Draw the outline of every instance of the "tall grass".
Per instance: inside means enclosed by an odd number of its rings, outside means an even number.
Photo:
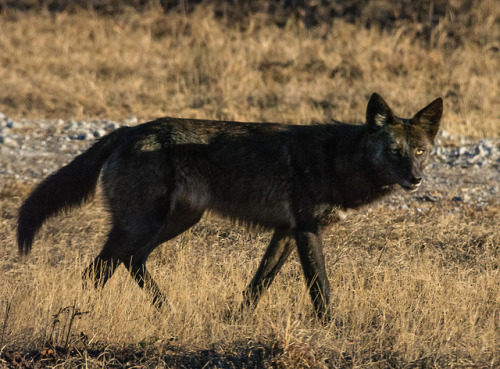
[[[427,41],[422,41],[420,25],[404,25],[394,31],[383,31],[337,20],[331,26],[325,25],[308,31],[293,23],[283,28],[270,25],[255,15],[244,32],[217,21],[202,6],[188,16],[153,11],[142,15],[132,12],[105,18],[92,13],[38,13],[28,14],[12,12],[0,18],[2,61],[0,65],[0,111],[15,117],[93,118],[104,117],[119,119],[132,115],[145,119],[167,115],[253,121],[257,120],[308,123],[333,119],[361,121],[367,98],[371,92],[378,91],[400,112],[408,114],[438,96],[445,98],[444,128],[451,133],[484,136],[498,135],[500,103],[498,40],[500,36],[500,7],[486,0],[478,4],[473,15],[451,14],[432,30]]]
[[[3,216],[0,231],[4,246],[0,252],[1,285],[0,320],[6,322],[2,338],[6,349],[43,347],[47,342],[79,348],[122,347],[133,344],[143,347],[162,347],[171,343],[194,350],[215,345],[225,352],[233,352],[243,342],[273,342],[280,347],[275,358],[291,365],[314,364],[318,367],[376,362],[405,366],[420,364],[426,366],[457,365],[491,367],[500,366],[500,306],[498,262],[500,236],[496,230],[498,209],[493,206],[480,213],[469,211],[448,212],[445,207],[432,207],[423,212],[389,211],[380,205],[367,213],[354,213],[329,233],[324,242],[333,299],[335,321],[323,327],[315,320],[298,261],[295,257],[286,265],[255,311],[234,319],[225,317],[242,299],[241,293],[256,268],[270,235],[266,234],[251,235],[240,228],[218,219],[207,218],[191,230],[157,249],[149,262],[152,273],[169,298],[169,305],[159,312],[152,308],[145,294],[135,284],[124,268],[120,268],[101,292],[83,288],[80,273],[97,253],[108,228],[107,217],[99,200],[83,209],[49,222],[38,237],[32,254],[26,259],[18,258],[14,241],[14,215],[19,204],[19,196],[1,202]]]

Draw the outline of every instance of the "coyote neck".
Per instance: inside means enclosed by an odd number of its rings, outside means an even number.
[[[331,181],[333,190],[333,202],[345,208],[356,208],[374,201],[388,194],[393,191],[394,186],[382,183],[378,180],[379,176],[372,164],[372,159],[369,151],[367,151],[367,143],[370,138],[370,134],[366,126],[345,126],[346,130],[351,130],[357,133],[348,135],[344,134],[336,136],[334,145],[335,149],[334,154],[333,168]]]

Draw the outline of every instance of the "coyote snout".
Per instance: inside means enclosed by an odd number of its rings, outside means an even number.
[[[100,175],[104,196],[112,216],[112,228],[100,253],[83,273],[103,286],[119,265],[124,264],[141,288],[146,286],[154,304],[159,305],[165,298],[144,265],[150,253],[159,245],[177,236],[197,223],[207,210],[247,224],[274,231],[271,241],[253,278],[244,292],[243,307],[254,306],[294,249],[298,252],[315,311],[320,319],[328,318],[330,313],[330,292],[321,240],[323,232],[328,225],[339,220],[345,209],[360,207],[387,195],[400,186],[409,191],[417,190],[442,114],[442,101],[439,97],[410,119],[398,118],[378,94],[373,94],[367,106],[366,125],[354,125],[340,123],[305,126],[268,123],[251,123],[165,118],[133,127],[123,127],[101,139],[85,152],[41,182],[20,208],[18,223],[18,244],[21,253],[29,253],[35,235],[47,218],[91,199]]]
[[[417,190],[421,184],[422,179],[421,178],[417,178],[413,177],[409,180],[403,180],[400,184],[401,187],[405,190],[411,192],[413,192]]]

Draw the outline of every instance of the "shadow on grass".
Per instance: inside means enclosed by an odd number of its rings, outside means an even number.
[[[399,353],[389,350],[382,352],[373,352],[362,354],[354,360],[349,354],[330,349],[316,350],[308,345],[286,343],[281,340],[273,338],[264,338],[256,342],[251,340],[235,342],[231,345],[217,346],[210,348],[200,348],[184,346],[174,343],[153,344],[146,348],[140,345],[117,348],[105,347],[86,349],[55,347],[46,347],[41,350],[11,350],[0,353],[0,366],[11,368],[41,368],[59,366],[67,368],[80,367],[92,368],[96,367],[117,368],[217,368],[300,368],[304,367],[325,368],[351,368],[355,366],[361,367],[394,368],[419,368],[452,367],[455,360],[451,357],[428,356],[409,362],[401,358]]]

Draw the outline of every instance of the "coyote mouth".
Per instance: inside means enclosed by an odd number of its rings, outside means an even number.
[[[410,192],[416,192],[419,187],[421,183],[421,182],[415,184],[409,183],[406,181],[404,182],[399,184],[405,191]]]

